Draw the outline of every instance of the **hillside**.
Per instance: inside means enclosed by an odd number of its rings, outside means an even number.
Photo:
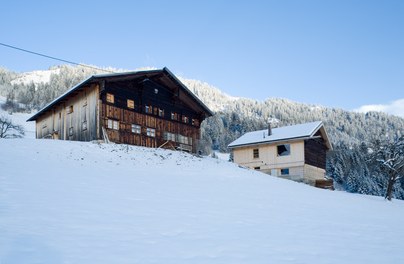
[[[322,120],[327,128],[331,140],[334,145],[353,145],[369,141],[383,134],[392,137],[404,134],[404,119],[399,117],[379,112],[360,113],[321,106],[304,104],[280,98],[268,98],[261,101],[245,98],[236,98],[224,93],[217,88],[203,81],[188,79],[179,77],[181,81],[192,91],[211,109],[216,112],[215,116],[203,123],[202,132],[207,152],[212,148],[224,152],[228,152],[227,145],[246,132],[264,128],[267,122],[268,117],[273,116],[280,120],[279,126]],[[27,108],[37,110],[76,84],[90,75],[104,72],[78,66],[60,65],[45,71],[37,71],[26,73],[16,73],[0,68],[0,95],[8,98],[15,102],[22,103]],[[107,71],[124,71],[122,70],[108,68]],[[272,94],[268,89],[268,95]]]
[[[242,169],[231,163],[210,158],[201,158],[178,152],[121,145],[24,139],[0,140],[0,263],[226,263],[404,263],[404,254],[401,243],[404,232],[404,201],[387,202],[383,198],[316,189],[306,185],[276,178],[253,171]]]
[[[322,120],[335,150],[327,158],[327,174],[335,180],[337,188],[351,192],[378,195],[384,195],[386,188],[386,175],[382,173],[373,165],[367,163],[368,159],[364,150],[370,147],[373,141],[385,138],[393,139],[404,134],[404,119],[399,117],[379,112],[360,113],[321,106],[304,104],[280,98],[271,98],[260,101],[244,98],[232,97],[203,81],[179,78],[191,90],[209,107],[216,112],[214,116],[203,122],[201,126],[201,135],[200,148],[203,154],[208,155],[213,151],[228,152],[227,145],[245,133],[254,130],[264,129],[267,125],[267,119],[271,116],[280,120],[279,126]],[[30,110],[35,111],[40,108],[65,91],[90,75],[102,72],[83,67],[75,67],[67,65],[60,65],[45,71],[38,71],[27,73],[16,73],[0,68],[0,96],[6,97],[6,102],[2,107],[9,112],[14,112]],[[404,199],[404,177],[395,186],[395,198]],[[123,71],[115,69],[108,68],[107,71]],[[268,87],[268,94],[272,93]]]

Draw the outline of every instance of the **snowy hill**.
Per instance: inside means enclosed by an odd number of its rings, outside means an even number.
[[[386,202],[383,198],[323,190],[239,168],[234,164],[210,158],[201,158],[178,152],[121,145],[26,139],[0,140],[0,263],[210,263],[404,263],[404,254],[401,243],[404,236],[404,201]]]
[[[57,69],[42,70],[27,72],[21,74],[15,79],[11,81],[11,84],[23,84],[27,85],[31,83],[37,84],[44,83],[49,83],[52,74],[56,74],[56,75],[60,73],[60,69],[55,68]]]

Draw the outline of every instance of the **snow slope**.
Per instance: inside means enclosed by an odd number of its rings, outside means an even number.
[[[37,84],[44,83],[49,83],[52,74],[56,74],[56,75],[60,73],[60,69],[50,69],[48,70],[42,70],[27,72],[22,73],[18,78],[12,81],[11,80],[11,84],[23,84],[27,85],[31,83]]]
[[[237,167],[232,163],[210,158],[199,158],[184,153],[120,145],[26,139],[0,140],[0,263],[212,263],[404,263],[404,252],[402,245],[404,234],[404,201],[388,202],[379,197],[355,195],[342,192],[322,190]]]

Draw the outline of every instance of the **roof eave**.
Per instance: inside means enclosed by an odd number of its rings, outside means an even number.
[[[83,85],[89,82],[93,79],[94,79],[94,75],[92,75],[78,84],[73,87],[55,99],[48,104],[27,120],[27,122],[30,121],[34,121],[41,115],[48,110],[62,99],[78,89]]]
[[[234,145],[228,145],[228,148],[231,149],[239,147],[253,146],[257,145],[261,145],[275,143],[283,142],[288,141],[295,141],[309,139],[312,137],[310,136],[304,136],[300,137],[289,138],[274,140],[258,142],[254,142],[242,144]]]
[[[167,67],[164,67],[163,70],[164,71],[169,75],[185,90],[197,103],[201,105],[203,109],[208,115],[209,116],[213,116],[214,114],[203,102],[182,83]]]

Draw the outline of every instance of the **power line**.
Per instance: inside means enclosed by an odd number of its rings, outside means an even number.
[[[89,68],[96,70],[105,71],[105,72],[116,73],[113,71],[107,70],[91,66],[83,64],[70,61],[58,58],[44,54],[24,49],[10,45],[3,43],[0,42],[0,45],[17,50],[24,52],[51,59],[64,62],[71,64]]]

